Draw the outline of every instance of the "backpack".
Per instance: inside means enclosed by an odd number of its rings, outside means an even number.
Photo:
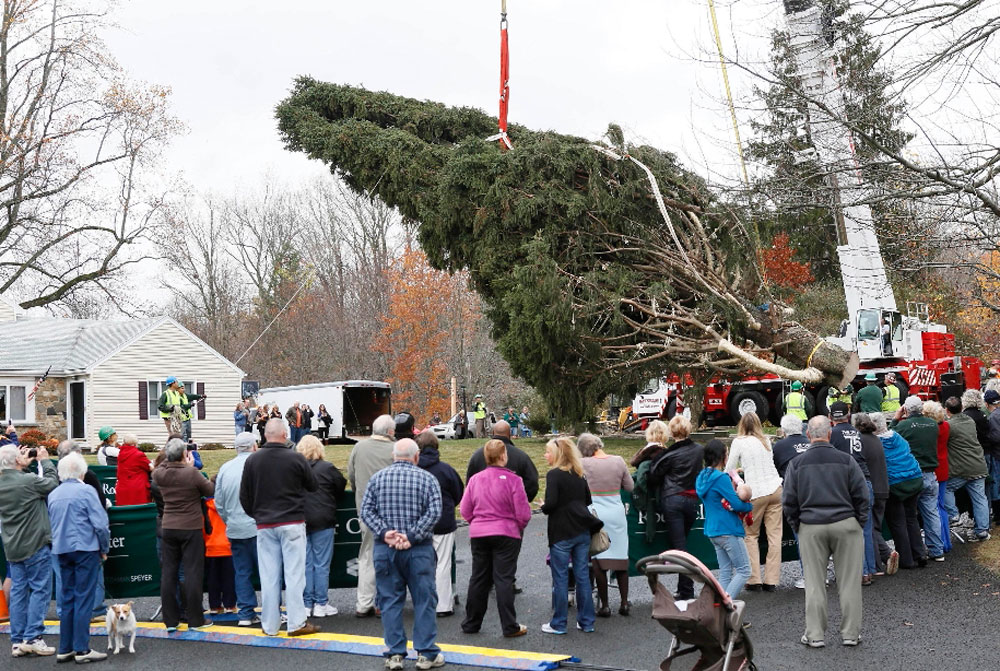
[[[659,511],[659,493],[660,485],[653,473],[656,465],[666,455],[666,451],[655,459],[647,459],[641,463],[633,477],[634,485],[632,493],[632,505],[645,514],[646,523],[645,528],[645,535],[647,543],[653,542],[657,529],[657,515]]]

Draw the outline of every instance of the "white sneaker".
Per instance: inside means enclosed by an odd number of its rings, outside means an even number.
[[[795,582],[794,586],[799,589],[805,589],[805,582],[804,578],[800,578],[795,581]]]
[[[21,643],[20,650],[22,654],[33,654],[41,656],[50,656],[55,654],[56,650],[55,648],[47,645],[42,638],[39,637],[31,641]]]
[[[94,650],[89,650],[83,654],[77,654],[75,657],[75,663],[80,664],[102,661],[107,659],[108,655]]]
[[[392,655],[385,660],[384,667],[391,671],[401,671],[404,667],[404,656],[398,654],[396,655]]]
[[[12,646],[12,657],[19,657],[28,655],[29,653],[21,650],[21,644],[15,642]]]
[[[329,616],[336,616],[339,612],[337,608],[329,604],[315,604],[312,610],[313,617],[321,618]]]
[[[419,655],[415,665],[416,669],[423,670],[445,666],[445,659],[442,653],[438,653],[433,659],[426,657],[423,655]]]

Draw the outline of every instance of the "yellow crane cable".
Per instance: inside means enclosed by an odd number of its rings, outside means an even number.
[[[721,68],[725,92],[727,97],[738,154],[742,170],[744,183],[749,187],[749,179],[743,153],[739,129],[729,82],[728,74],[713,0],[707,0],[716,44]]]

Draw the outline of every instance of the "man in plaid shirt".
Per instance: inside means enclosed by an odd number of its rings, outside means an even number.
[[[436,642],[436,614],[437,599],[435,578],[436,558],[432,543],[433,528],[440,516],[442,504],[439,484],[435,477],[417,466],[419,452],[417,444],[411,438],[395,442],[393,450],[393,464],[372,475],[365,492],[360,513],[362,520],[375,536],[374,557],[377,599],[381,612],[385,643],[387,647],[385,667],[391,670],[403,670],[407,639],[402,620],[402,612],[408,587],[414,604],[415,618],[413,630],[414,648],[419,655],[415,667],[422,670],[443,666],[445,661]]]

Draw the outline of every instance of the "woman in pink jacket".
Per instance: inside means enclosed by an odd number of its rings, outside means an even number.
[[[460,506],[462,517],[469,522],[469,532],[472,554],[472,567],[466,603],[466,616],[461,626],[464,633],[478,633],[487,609],[490,587],[495,587],[497,605],[504,637],[517,637],[527,633],[527,626],[517,623],[513,586],[523,531],[531,518],[531,510],[521,478],[506,468],[507,455],[504,443],[498,440],[490,440],[485,445],[484,452],[487,468],[476,474],[468,481]]]

